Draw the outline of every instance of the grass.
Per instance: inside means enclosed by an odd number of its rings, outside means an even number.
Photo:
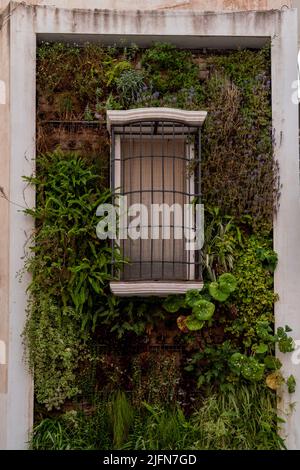
[[[250,386],[236,385],[229,391],[213,393],[197,406],[191,417],[186,417],[181,409],[177,406],[167,409],[157,405],[142,404],[140,409],[134,410],[125,394],[120,392],[116,393],[106,402],[100,400],[91,415],[76,411],[68,412],[57,418],[46,418],[34,428],[30,445],[34,450],[108,450],[112,449],[135,450],[272,450],[284,448],[284,443],[277,431],[278,419],[276,415],[274,394],[263,386],[255,384]]]

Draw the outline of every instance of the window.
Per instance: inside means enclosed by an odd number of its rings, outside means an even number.
[[[117,295],[167,295],[171,293],[182,293],[189,289],[202,287],[202,281],[199,250],[191,249],[192,234],[195,235],[196,223],[194,204],[200,197],[200,149],[201,128],[206,116],[206,111],[188,111],[166,108],[144,108],[122,111],[107,111],[108,128],[111,135],[111,185],[116,205],[122,205],[121,213],[126,215],[121,224],[122,228],[117,241],[122,254],[128,261],[121,273],[118,280],[111,283],[111,289]]]

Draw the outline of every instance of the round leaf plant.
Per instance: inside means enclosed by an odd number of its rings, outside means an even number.
[[[208,321],[212,318],[215,311],[215,305],[211,302],[208,301],[204,299],[201,299],[194,305],[193,310],[193,314],[197,320],[204,321]]]

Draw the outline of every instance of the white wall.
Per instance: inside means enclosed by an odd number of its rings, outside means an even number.
[[[280,8],[284,5],[291,6],[291,0],[130,0],[132,1],[124,0],[25,0],[25,3],[33,5],[44,5],[55,6],[59,8],[66,8],[71,9],[73,8],[88,9],[92,8],[116,10],[149,10],[166,9],[170,10],[177,9],[185,9],[207,11],[233,11],[256,10],[264,10]],[[0,9],[7,4],[9,0],[0,0]],[[24,3],[22,0],[16,0],[18,1]]]

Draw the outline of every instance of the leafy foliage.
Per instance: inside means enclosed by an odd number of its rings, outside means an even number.
[[[133,409],[126,396],[124,392],[118,391],[112,398],[111,402],[109,404],[109,412],[110,420],[112,428],[113,440],[113,447],[117,449],[120,448],[124,441],[128,439],[129,430],[131,425],[132,425],[134,413]]]
[[[193,314],[197,320],[204,321],[212,320],[211,319],[215,311],[215,305],[212,303],[204,299],[201,299],[194,305],[193,310]]]
[[[97,223],[96,210],[99,204],[110,201],[110,191],[101,189],[101,179],[96,170],[75,154],[56,153],[39,156],[37,176],[28,178],[29,183],[35,185],[37,192],[37,205],[35,209],[27,209],[26,213],[35,218],[36,230],[30,248],[32,255],[26,262],[26,268],[33,276],[29,289],[30,300],[28,318],[24,334],[28,349],[30,369],[34,371],[37,400],[49,408],[60,406],[66,398],[71,398],[80,391],[75,384],[75,372],[91,332],[95,330],[102,306],[108,304],[107,283],[110,278],[111,248],[108,243],[97,238],[95,228]]]
[[[288,349],[284,352],[291,352],[293,349],[293,341],[282,328],[278,328],[277,334],[272,334],[268,333],[268,337],[265,337],[264,342],[253,344],[251,354],[247,351],[242,352],[242,348],[231,340],[227,340],[221,344],[213,346],[207,346],[200,352],[196,352],[188,362],[186,369],[189,372],[197,372],[198,376],[198,387],[209,384],[220,384],[222,389],[227,389],[231,382],[236,382],[242,379],[252,382],[261,382],[265,378],[267,385],[276,390],[273,384],[273,377],[280,377],[284,383],[284,380],[280,374],[281,362],[273,355],[275,343],[279,345],[284,336],[284,344],[288,344]],[[266,373],[271,370],[276,371],[266,377]],[[270,325],[264,326],[271,331]]]
[[[228,325],[227,330],[243,339],[244,346],[250,348],[257,335],[269,334],[263,328],[263,321],[266,321],[268,326],[272,325],[273,317],[274,304],[279,297],[273,292],[273,275],[261,260],[258,250],[265,249],[272,252],[271,239],[261,239],[256,236],[250,236],[245,240],[244,247],[239,251],[233,272],[238,281],[238,285],[237,289],[233,295],[233,301],[237,306],[237,315],[231,325]]]
[[[165,310],[170,313],[176,313],[181,310],[192,310],[188,316],[180,315],[177,320],[178,328],[183,332],[194,331],[198,331],[202,329],[207,320],[210,324],[215,311],[215,306],[211,300],[216,300],[220,302],[226,301],[230,295],[236,288],[237,282],[235,278],[232,274],[228,273],[220,276],[218,282],[211,282],[208,287],[209,295],[204,291],[204,295],[198,290],[194,289],[187,291],[185,297],[173,295],[168,296],[162,305]]]
[[[139,408],[133,409],[127,397],[122,395],[122,404],[116,404],[116,396],[104,400],[98,399],[92,412],[88,415],[80,411],[72,410],[58,417],[45,419],[35,426],[31,441],[31,448],[37,450],[64,450],[79,449],[110,450],[114,448],[125,450],[272,450],[284,448],[284,444],[277,431],[278,421],[276,414],[276,401],[273,393],[261,385],[255,384],[246,387],[242,386],[232,387],[229,391],[214,393],[211,389],[202,403],[196,403],[191,416],[186,416],[181,408],[144,404]],[[118,407],[118,411],[111,414],[111,406]],[[127,424],[124,426],[124,416]]]
[[[270,101],[271,86],[270,75],[270,62],[269,47],[254,54],[250,51],[240,51],[220,56],[212,56],[210,61],[214,71],[207,83],[205,89],[205,102],[208,112],[202,144],[203,152],[202,175],[205,182],[203,195],[205,204],[219,207],[223,213],[238,217],[249,215],[253,218],[253,229],[258,230],[270,230],[272,226],[274,208],[277,204],[278,195],[280,190],[279,186],[277,166],[273,161],[271,112]]]
[[[290,375],[287,380],[288,392],[291,394],[295,392],[296,388],[296,380],[294,376],[292,375]]]
[[[141,72],[134,70],[125,70],[116,81],[116,85],[118,94],[120,98],[120,102],[125,108],[132,103],[135,103],[140,97],[145,87],[144,78],[143,74]]]
[[[243,246],[243,235],[240,227],[240,223],[234,217],[225,215],[222,212],[219,207],[212,207],[205,205],[205,230],[204,245],[201,254],[202,264],[205,277],[212,281],[216,281],[218,275],[232,270],[237,253]],[[246,216],[242,219],[245,224],[249,223],[251,218]]]
[[[294,346],[286,327],[273,332],[273,307],[277,297],[273,291],[273,276],[277,263],[277,256],[272,249],[271,232],[274,212],[280,193],[277,164],[273,161],[270,95],[270,50],[202,53],[179,50],[169,44],[155,44],[145,51],[133,46],[123,48],[88,45],[81,47],[58,44],[44,44],[38,48],[37,84],[38,96],[38,134],[42,143],[47,132],[42,120],[60,119],[93,121],[106,119],[106,109],[124,109],[146,106],[166,106],[209,111],[202,135],[202,190],[206,211],[205,244],[201,254],[204,278],[208,282],[202,292],[190,291],[185,296],[172,296],[164,300],[118,299],[109,294],[110,264],[110,246],[95,237],[95,209],[99,203],[109,201],[110,195],[99,165],[77,155],[61,152],[38,156],[37,177],[29,180],[37,189],[37,208],[27,213],[36,219],[37,230],[31,250],[35,256],[26,265],[33,275],[25,338],[29,347],[29,363],[35,373],[36,397],[49,408],[61,406],[66,399],[75,397],[81,390],[77,377],[83,355],[90,362],[89,344],[104,337],[123,340],[140,337],[146,344],[153,329],[158,328],[177,312],[178,333],[189,357],[187,369],[196,372],[199,387],[212,385],[218,393],[200,407],[190,420],[179,410],[168,410],[155,403],[134,418],[123,394],[114,395],[107,408],[118,410],[110,415],[101,405],[92,418],[76,414],[43,423],[37,435],[37,447],[84,448],[83,435],[99,418],[103,424],[98,424],[104,439],[96,431],[86,438],[87,446],[104,448],[115,447],[155,449],[164,448],[277,448],[282,444],[276,434],[276,420],[271,404],[273,397],[260,381],[274,388],[281,380],[279,360],[273,355],[276,342],[281,352],[290,352]],[[170,391],[178,377],[160,378],[165,374],[162,357],[156,364],[159,380],[153,379],[152,396],[158,396],[163,382]],[[109,160],[109,140],[104,127],[96,138],[101,141],[101,151],[97,151],[97,162]],[[295,385],[289,377],[286,385],[292,391]],[[254,405],[260,403],[260,422]],[[78,425],[73,443],[71,429]],[[240,390],[229,391],[236,382]],[[232,407],[223,406],[228,398]]]
[[[196,87],[196,92],[201,95],[201,88],[199,84],[198,77],[199,73],[198,68],[194,62],[191,52],[187,51],[179,50],[174,46],[169,44],[158,43],[144,52],[141,62],[145,69],[150,81],[152,89],[160,93],[178,92],[182,89],[184,84],[185,88]]]

